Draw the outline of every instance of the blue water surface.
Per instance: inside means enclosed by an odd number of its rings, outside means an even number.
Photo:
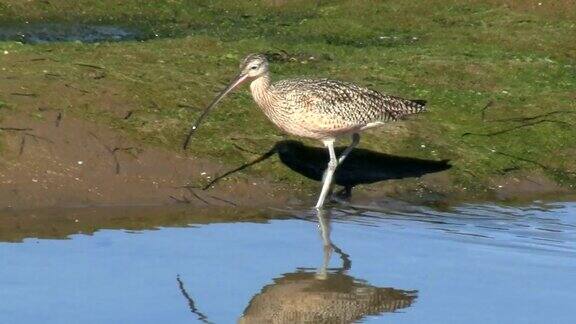
[[[398,294],[404,302],[398,302],[394,308],[358,315],[355,321],[380,323],[573,323],[576,294],[576,204],[571,203],[537,204],[522,208],[491,205],[465,205],[443,212],[419,207],[398,210],[345,208],[331,210],[325,217],[328,227],[319,226],[315,213],[310,211],[286,211],[290,217],[259,223],[217,223],[186,227],[164,227],[142,231],[114,230],[98,230],[93,235],[75,234],[63,239],[38,239],[29,237],[20,242],[0,242],[0,323],[188,323],[192,322],[235,323],[246,313],[266,312],[255,300],[283,305],[320,298],[338,298],[334,291],[347,291],[347,299],[359,299],[383,287]],[[325,252],[322,228],[338,251],[333,251],[327,268],[322,267]],[[305,302],[306,313],[314,312],[315,302]],[[300,286],[321,288],[306,288],[296,294],[291,287]],[[333,281],[322,277],[323,269]],[[342,283],[350,278],[354,283]]]

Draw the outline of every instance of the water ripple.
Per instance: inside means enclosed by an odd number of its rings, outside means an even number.
[[[385,207],[363,206],[357,207],[349,206],[337,209],[333,211],[334,222],[354,224],[362,226],[376,226],[393,228],[427,235],[433,233],[441,238],[459,240],[465,240],[470,243],[499,246],[510,248],[536,250],[574,254],[576,249],[576,203],[556,203],[550,204],[536,203],[529,206],[519,207],[490,204],[477,205],[471,204],[462,205],[448,210],[435,210],[431,208],[415,206],[403,206]]]

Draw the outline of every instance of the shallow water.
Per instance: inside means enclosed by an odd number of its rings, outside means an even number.
[[[4,26],[0,26],[0,41],[17,41],[29,44],[38,44],[54,42],[69,42],[74,41],[86,43],[107,42],[111,42],[131,40],[136,40],[141,37],[136,31],[117,26],[105,25],[88,25],[68,24],[46,23],[36,23],[34,24],[28,24]]]
[[[163,214],[160,210],[113,211],[107,210],[44,212],[0,215],[0,262],[0,323],[124,323],[237,322],[269,322],[270,317],[295,322],[305,319],[312,322],[473,323],[573,323],[576,290],[576,204],[572,203],[534,204],[523,208],[491,205],[464,205],[444,212],[398,204],[391,206],[335,209],[323,215],[301,210],[244,212],[240,215],[212,212],[177,211]],[[32,237],[53,237],[47,240]]]

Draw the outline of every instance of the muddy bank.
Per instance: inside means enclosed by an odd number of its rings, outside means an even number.
[[[212,160],[188,156],[140,144],[106,127],[68,116],[62,117],[61,112],[43,112],[43,120],[35,120],[20,114],[11,115],[3,120],[4,152],[0,161],[0,200],[5,208],[33,208],[55,206],[153,205],[176,204],[180,203],[198,207],[213,206],[252,206],[281,204],[288,198],[284,195],[274,194],[277,190],[264,179],[230,181],[222,180],[222,184],[205,191],[201,185],[227,170],[225,165]]]
[[[0,199],[4,209],[29,209],[50,207],[146,205],[150,206],[182,204],[193,208],[216,207],[252,207],[312,204],[327,160],[323,147],[310,147],[298,141],[280,141],[270,151],[242,165],[231,165],[208,158],[200,158],[139,143],[108,127],[53,111],[43,111],[41,121],[24,114],[13,114],[3,119],[2,126],[4,153],[0,161]],[[336,174],[335,182],[341,189],[338,196],[358,204],[371,204],[385,201],[390,197],[411,201],[438,204],[464,200],[499,199],[529,199],[545,195],[564,194],[570,192],[536,173],[527,177],[504,177],[494,182],[492,191],[475,192],[456,186],[447,172],[451,167],[450,162],[419,159],[390,155],[360,148],[354,152]],[[300,188],[286,182],[279,182],[265,176],[251,174],[251,168],[269,158],[277,158],[286,169],[295,173],[308,183]]]
[[[282,213],[268,209],[213,207],[215,206],[190,208],[188,205],[178,204],[167,206],[134,206],[126,207],[118,206],[114,207],[50,208],[43,208],[31,210],[0,210],[0,241],[13,242],[19,242],[27,238],[50,239],[63,239],[75,234],[83,234],[90,235],[100,230],[112,229],[132,231],[151,230],[161,227],[184,227],[227,222],[264,222],[273,218],[280,219],[286,216]]]

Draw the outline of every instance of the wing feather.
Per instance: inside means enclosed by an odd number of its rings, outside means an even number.
[[[291,80],[284,80],[274,84],[275,92],[285,99],[285,104],[293,107],[287,107],[300,114],[302,118],[315,118],[318,125],[324,125],[329,129],[343,128],[341,129],[365,128],[371,125],[377,125],[390,121],[401,119],[408,115],[425,111],[425,102],[416,100],[408,100],[380,93],[376,91],[349,83],[340,81],[324,79],[315,80],[311,79],[293,79]]]

